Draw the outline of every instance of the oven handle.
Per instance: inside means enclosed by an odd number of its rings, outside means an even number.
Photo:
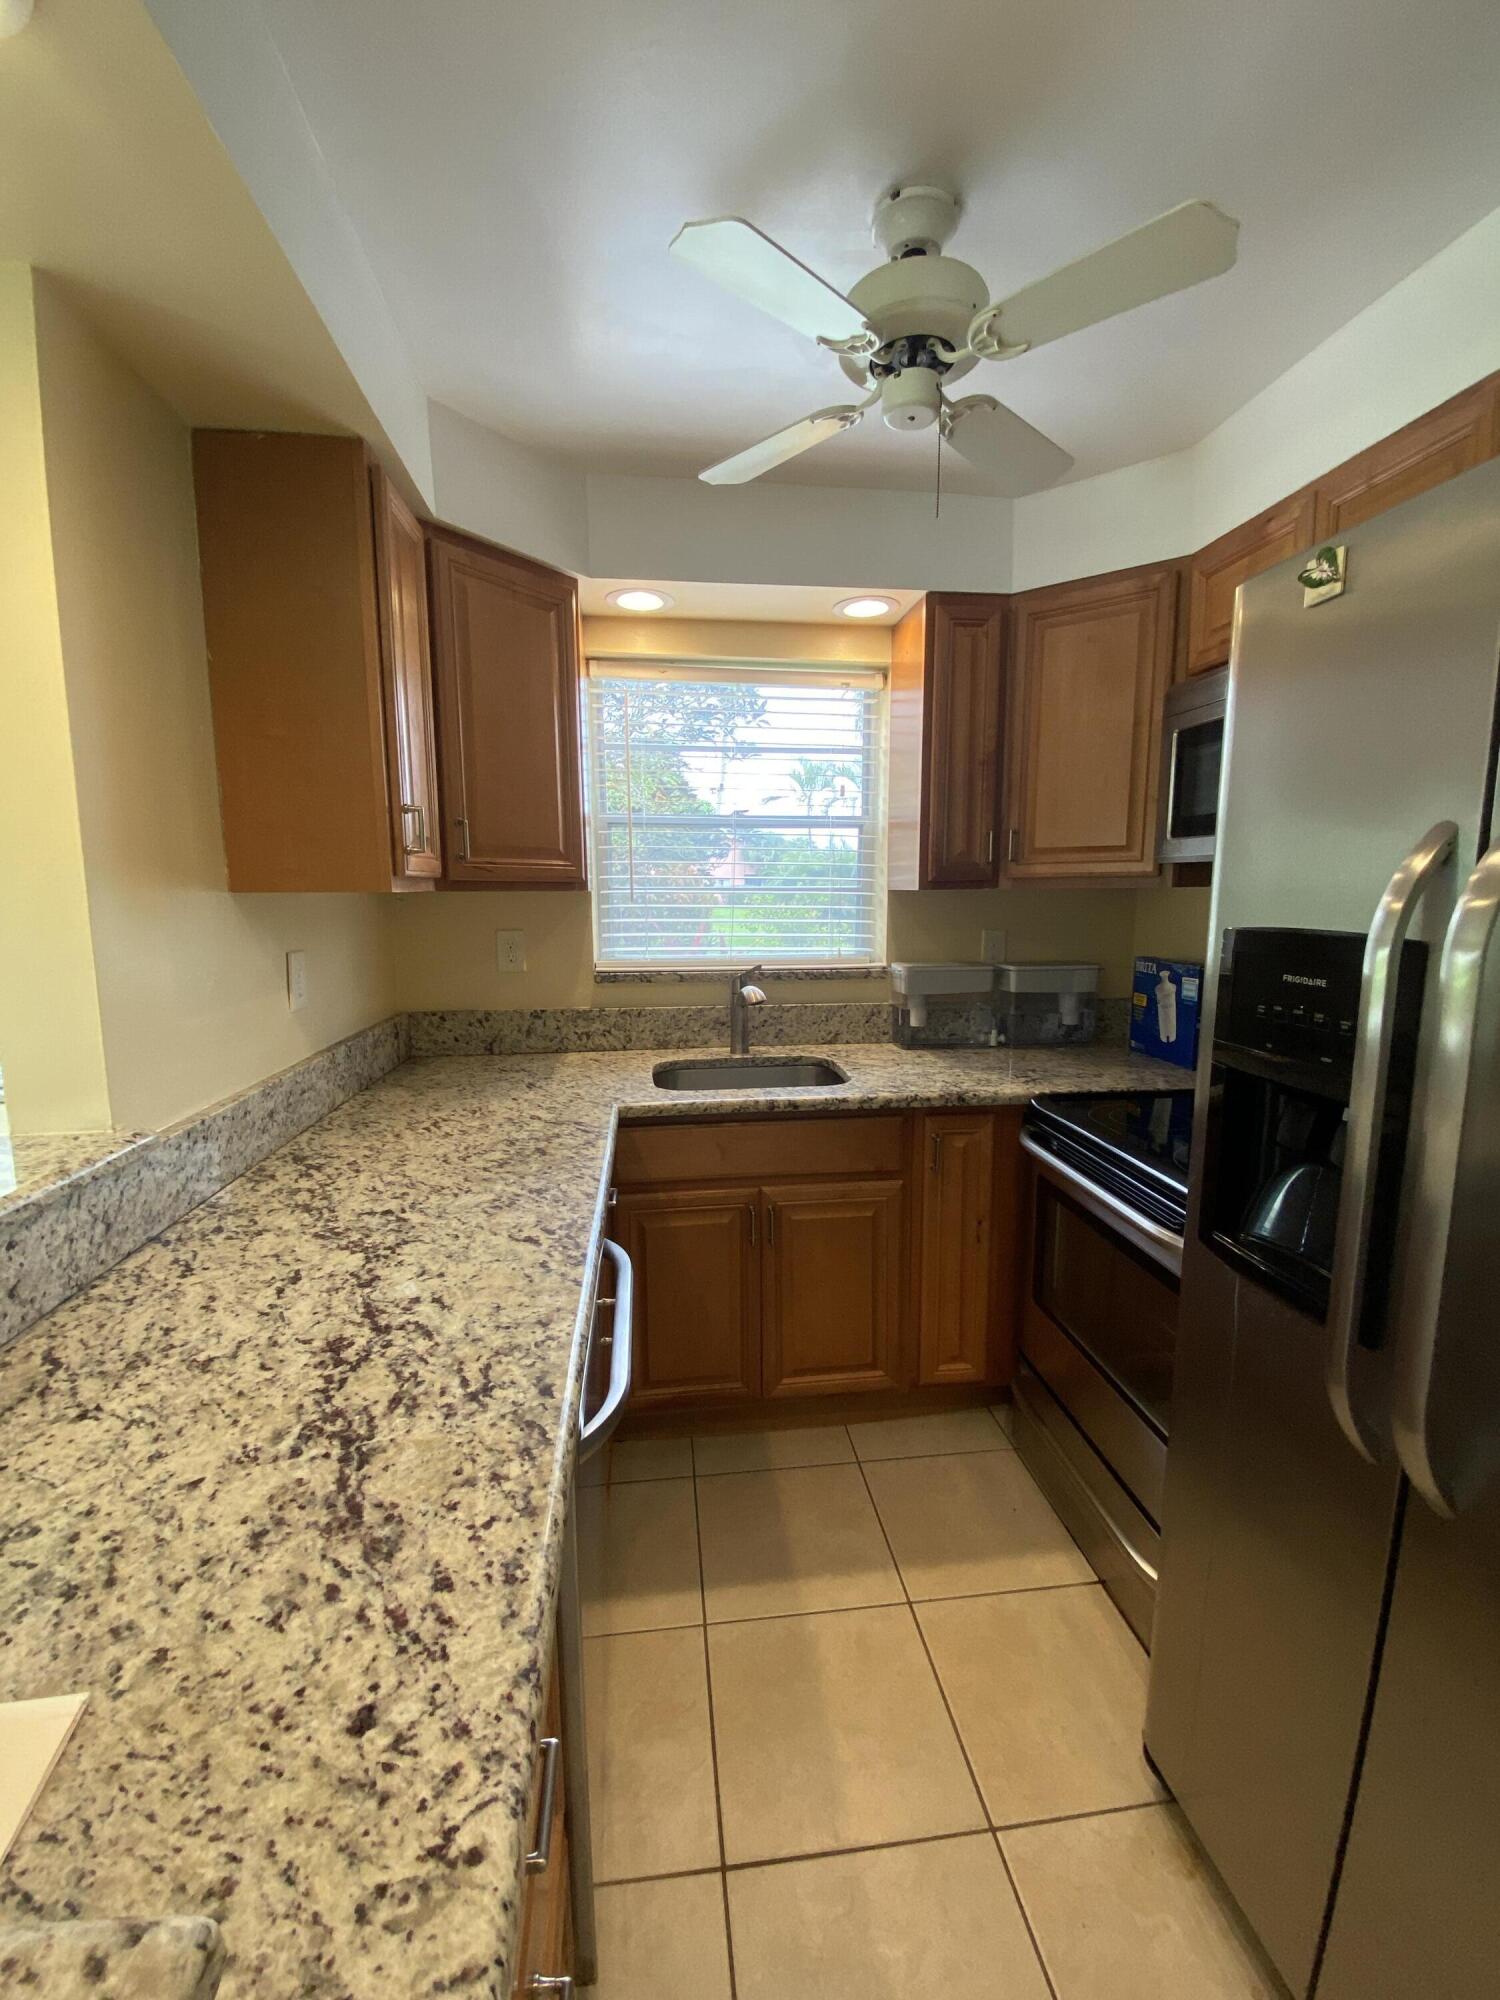
[[[1037,1162],[1040,1173],[1076,1200],[1079,1206],[1180,1279],[1184,1238],[1136,1210],[1068,1164],[1059,1160],[1023,1129],[1020,1138],[1021,1148]]]
[[[633,1271],[630,1258],[623,1248],[606,1237],[602,1244],[603,1255],[614,1267],[615,1287],[612,1298],[600,1292],[594,1301],[590,1356],[595,1342],[602,1341],[610,1347],[610,1374],[608,1390],[597,1412],[581,1424],[576,1455],[579,1464],[589,1459],[608,1442],[620,1422],[631,1385],[633,1350]],[[604,1309],[612,1309],[608,1331],[601,1331],[600,1316]]]

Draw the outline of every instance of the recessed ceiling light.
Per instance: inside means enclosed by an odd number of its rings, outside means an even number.
[[[841,600],[834,607],[837,612],[847,617],[857,619],[870,619],[886,615],[896,608],[894,600],[880,596],[862,595]]]
[[[641,587],[631,587],[609,592],[606,599],[609,604],[627,612],[640,613],[658,612],[672,606],[674,598],[658,590]]]

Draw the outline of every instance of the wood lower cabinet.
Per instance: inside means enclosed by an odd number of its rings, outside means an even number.
[[[996,1125],[994,1113],[921,1114],[916,1121],[915,1172],[922,1178],[917,1257],[918,1382],[923,1386],[991,1380],[996,1307]]]
[[[618,1200],[615,1225],[635,1269],[635,1360],[632,1402],[637,1405],[751,1398],[761,1394],[760,1335],[760,1191],[678,1188],[665,1192],[624,1193]]]
[[[763,1393],[769,1397],[895,1387],[900,1379],[903,1187],[898,1181],[772,1187],[765,1191]]]
[[[1157,772],[1162,699],[1171,676],[1179,568],[1172,563],[1027,592],[1015,599],[1011,655],[1010,748],[1008,771],[1006,879],[1014,881],[1078,878],[1137,878],[1155,875]]]
[[[579,701],[580,647],[576,579],[464,536],[432,531],[428,547],[448,884],[461,886],[584,887],[585,880]]]
[[[891,888],[989,887],[997,883],[1004,684],[1004,644],[1007,597],[985,594],[931,593],[902,620],[893,633],[890,704],[889,881]]]
[[[198,430],[192,441],[201,576],[228,886],[232,891],[371,891],[430,888],[439,869],[431,678],[420,527],[356,438]]]
[[[1500,387],[1493,376],[1442,404],[1317,481],[1314,535],[1321,542],[1488,460],[1500,450]]]
[[[1306,550],[1314,539],[1314,493],[1308,488],[1239,526],[1198,552],[1187,565],[1187,629],[1184,668],[1189,675],[1217,668],[1228,662],[1236,596],[1239,585],[1291,556]]]
[[[1015,1344],[1020,1113],[1019,1109],[678,1122],[621,1127],[614,1165],[620,1183],[613,1226],[636,1266],[635,1408],[717,1406],[807,1396],[1002,1385],[1009,1380]]]

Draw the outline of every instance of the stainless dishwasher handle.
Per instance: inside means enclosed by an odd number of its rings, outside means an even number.
[[[1459,829],[1451,820],[1434,824],[1399,865],[1384,891],[1369,932],[1364,958],[1330,1292],[1325,1382],[1335,1416],[1348,1441],[1372,1464],[1387,1443],[1383,1430],[1360,1405],[1356,1381],[1379,1157],[1383,1138],[1403,946],[1425,891],[1454,852]]]
[[[561,1739],[555,1735],[540,1739],[539,1748],[542,1759],[542,1773],[535,1848],[525,1855],[525,1872],[532,1875],[544,1873],[550,1862],[560,1762]]]
[[[598,1411],[581,1426],[576,1457],[579,1464],[595,1454],[609,1440],[620,1421],[631,1384],[633,1353],[633,1267],[625,1250],[606,1237],[602,1245],[603,1255],[611,1262],[616,1278],[613,1298],[598,1297],[595,1304],[595,1322],[590,1341],[602,1339],[609,1343],[611,1364],[608,1391]],[[608,1333],[601,1334],[598,1322],[599,1309],[605,1305],[613,1308]]]
[[[1023,1130],[1020,1139],[1021,1148],[1036,1161],[1040,1172],[1095,1217],[1147,1256],[1180,1278],[1183,1252],[1183,1237],[1134,1209],[1109,1191],[1098,1186],[1070,1165],[1060,1160]]]

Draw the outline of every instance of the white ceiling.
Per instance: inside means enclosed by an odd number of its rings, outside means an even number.
[[[598,470],[685,474],[847,392],[833,359],[677,264],[666,247],[683,219],[742,212],[843,288],[878,260],[867,231],[872,199],[895,178],[937,179],[961,193],[966,213],[950,249],[984,272],[997,297],[1188,197],[1208,197],[1243,221],[1238,268],[1209,285],[972,377],[1072,452],[1080,475],[1185,447],[1494,205],[1500,180],[1500,5],[1475,0],[930,0],[754,0],[734,8],[684,0],[560,0],[527,8],[484,0],[261,0],[290,74],[429,394],[525,442],[553,448]],[[866,423],[775,475],[815,483],[920,486],[930,483],[935,442]],[[979,490],[951,453],[943,471],[955,490]]]

